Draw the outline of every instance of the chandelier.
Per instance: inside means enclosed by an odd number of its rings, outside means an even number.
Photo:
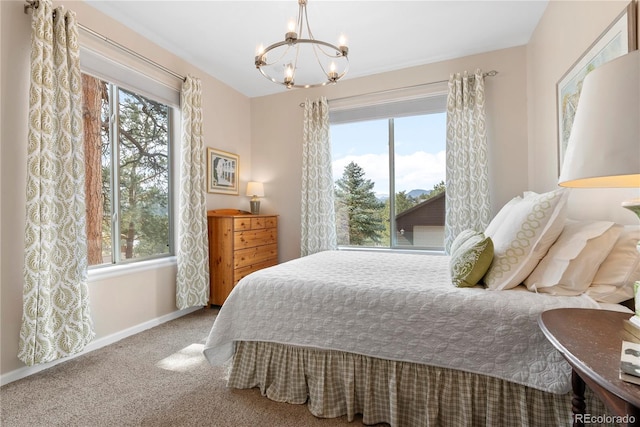
[[[273,44],[264,49],[259,48],[255,60],[255,65],[262,75],[273,82],[291,88],[307,88],[327,85],[335,83],[346,74],[348,67],[348,48],[343,36],[339,42],[339,47],[324,41],[315,39],[309,26],[306,7],[308,0],[298,0],[299,7],[297,21],[291,21],[284,40]],[[307,37],[303,36],[306,28]]]

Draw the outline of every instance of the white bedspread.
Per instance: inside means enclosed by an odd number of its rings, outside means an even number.
[[[537,324],[539,314],[548,309],[566,307],[598,308],[598,304],[586,296],[566,297],[532,293],[522,287],[506,291],[491,291],[480,288],[456,288],[451,283],[447,256],[347,251],[328,251],[298,259],[253,273],[238,283],[217,316],[205,346],[204,354],[212,365],[221,365],[233,357],[234,341],[262,341],[350,352],[385,359],[412,362],[456,369],[491,376],[554,393],[567,393],[570,389],[570,367],[544,337]]]

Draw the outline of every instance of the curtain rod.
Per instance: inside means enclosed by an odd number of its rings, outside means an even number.
[[[185,81],[187,78],[179,74],[148,58],[117,42],[79,23],[78,22],[78,27],[82,30],[97,38],[98,38],[111,45],[123,51],[128,54],[137,58],[180,80]],[[24,13],[27,14],[29,9],[37,9],[39,6],[39,0],[27,0],[27,4],[24,5]]]
[[[425,83],[418,84],[409,86],[378,91],[355,95],[337,98],[331,99],[327,102],[349,99],[369,95],[373,95],[389,93],[402,90],[416,88],[424,86],[428,86],[441,83],[445,83],[449,81],[448,78],[447,80],[443,80]],[[492,77],[498,74],[499,71],[493,70],[483,73],[483,77]],[[299,106],[304,107],[305,103],[300,103]]]

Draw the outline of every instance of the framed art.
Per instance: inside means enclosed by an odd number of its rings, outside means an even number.
[[[239,155],[207,147],[207,192],[214,193],[237,195],[239,194],[238,182],[239,168]]]
[[[636,21],[637,1],[633,0],[625,9],[569,69],[556,84],[557,108],[558,144],[558,174],[560,174],[575,114],[577,109],[583,80],[588,73],[602,64],[636,49]]]

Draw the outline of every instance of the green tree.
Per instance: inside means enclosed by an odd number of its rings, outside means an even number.
[[[415,199],[416,203],[415,204],[421,203],[438,195],[444,192],[446,188],[445,183],[444,181],[440,181],[439,183],[435,184],[433,188],[427,193],[422,194]]]
[[[399,192],[395,196],[395,210],[397,215],[411,208],[417,204],[417,200],[411,196],[409,196],[404,190]]]
[[[446,188],[444,180],[439,183],[434,185],[434,186],[431,192],[429,193],[428,198],[431,198],[435,196],[444,192],[445,192]]]
[[[168,228],[168,161],[167,150],[169,134],[168,129],[168,108],[164,105],[120,88],[120,105],[119,136],[121,233],[121,242],[124,247],[124,254],[126,258],[142,257],[167,252],[169,243]]]
[[[366,179],[364,170],[354,162],[350,162],[344,169],[342,177],[336,181],[336,213],[338,232],[338,244],[356,245],[363,246],[369,244],[379,244],[385,227],[381,213],[385,204],[378,201],[373,191],[374,184],[370,179]]]
[[[169,253],[169,111],[168,107],[145,97],[123,89],[112,92],[110,83],[87,77],[83,82],[85,105],[85,124],[90,117],[93,121],[85,125],[85,152],[92,153],[87,163],[86,174],[93,184],[87,191],[87,210],[96,220],[88,222],[87,233],[93,244],[90,248],[89,261],[91,265],[100,263],[112,257],[112,252],[120,251],[123,257],[129,259]],[[112,148],[118,152],[117,183],[118,203],[115,207],[120,224],[120,235],[112,248],[111,224],[113,203],[112,173],[116,170],[113,166]],[[119,103],[117,110],[117,131],[112,135],[113,104]],[[101,118],[96,126],[95,115]],[[119,136],[113,146],[114,135]],[[118,92],[112,99],[110,94]],[[101,218],[101,225],[96,219]]]
[[[424,199],[409,196],[405,190],[395,193],[395,209],[396,213],[395,216],[413,207]],[[385,229],[382,240],[385,245],[391,245],[391,232],[390,228],[391,224],[390,220],[391,216],[390,198],[385,201],[382,215],[385,220]]]

